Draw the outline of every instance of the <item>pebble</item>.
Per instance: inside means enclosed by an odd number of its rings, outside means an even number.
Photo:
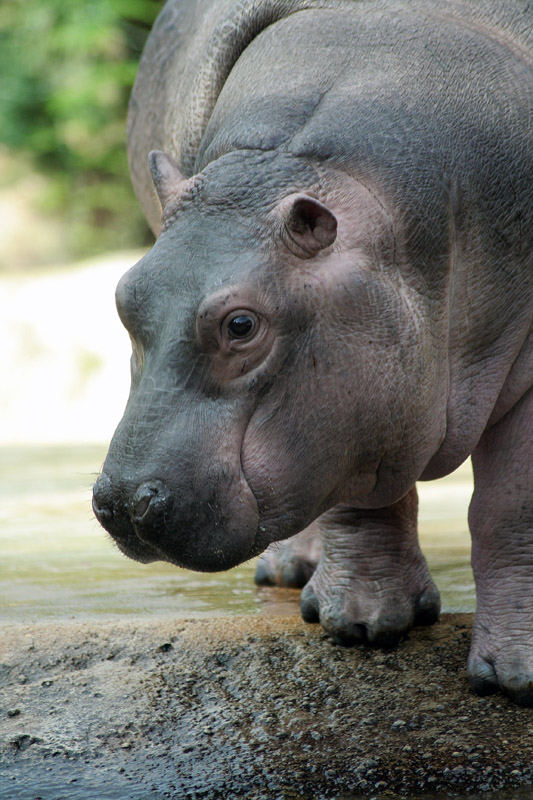
[[[406,723],[405,721],[401,719],[397,719],[392,723],[391,728],[397,730],[404,729],[402,728],[406,727]]]

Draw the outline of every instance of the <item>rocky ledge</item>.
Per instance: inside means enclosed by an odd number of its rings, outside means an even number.
[[[0,645],[0,683],[3,697],[0,724],[0,783],[10,800],[116,798],[155,800],[162,798],[323,798],[420,796],[425,794],[487,792],[515,787],[509,797],[529,797],[532,790],[533,712],[516,706],[501,694],[479,699],[468,691],[465,669],[472,615],[444,615],[437,626],[417,629],[393,651],[335,646],[317,625],[307,626],[297,617],[233,617],[155,622],[38,624],[5,627]]]

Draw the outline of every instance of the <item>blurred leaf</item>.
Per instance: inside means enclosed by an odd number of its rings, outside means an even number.
[[[161,0],[48,0],[0,0],[0,142],[47,177],[54,213],[77,218],[72,224],[78,232],[75,246],[81,256],[80,247],[92,253],[119,228],[131,238],[120,245],[136,245],[146,238],[146,225],[141,220],[130,185],[125,148],[127,103],[136,72],[140,51],[151,26],[163,4]]]

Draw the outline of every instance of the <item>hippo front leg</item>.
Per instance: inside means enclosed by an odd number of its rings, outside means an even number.
[[[500,688],[511,696],[514,701],[523,705],[533,705],[533,395],[531,389],[514,408],[484,434],[472,456],[475,488],[469,511],[469,519],[472,536],[472,562],[477,592],[477,604],[468,669],[471,686],[478,694],[487,694]]]
[[[425,559],[419,547],[417,533],[418,496],[414,486],[405,497],[391,506],[383,509],[362,511],[346,505],[339,505],[324,514],[319,521],[322,537],[323,553],[313,576],[302,592],[301,601],[302,617],[309,622],[319,621],[338,643],[347,644],[364,641],[383,646],[392,646],[415,624],[431,624],[438,619],[440,608],[439,593],[431,578]]]

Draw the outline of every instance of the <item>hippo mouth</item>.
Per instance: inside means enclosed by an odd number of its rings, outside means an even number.
[[[100,475],[94,486],[92,503],[95,516],[114,541],[123,554],[142,563],[165,561],[181,567],[204,572],[224,571],[260,554],[270,543],[265,527],[261,524],[256,499],[241,469],[238,480],[225,488],[226,503],[221,503],[214,493],[208,496],[199,492],[187,503],[177,491],[158,479],[144,481],[132,492],[122,491],[105,471]]]

